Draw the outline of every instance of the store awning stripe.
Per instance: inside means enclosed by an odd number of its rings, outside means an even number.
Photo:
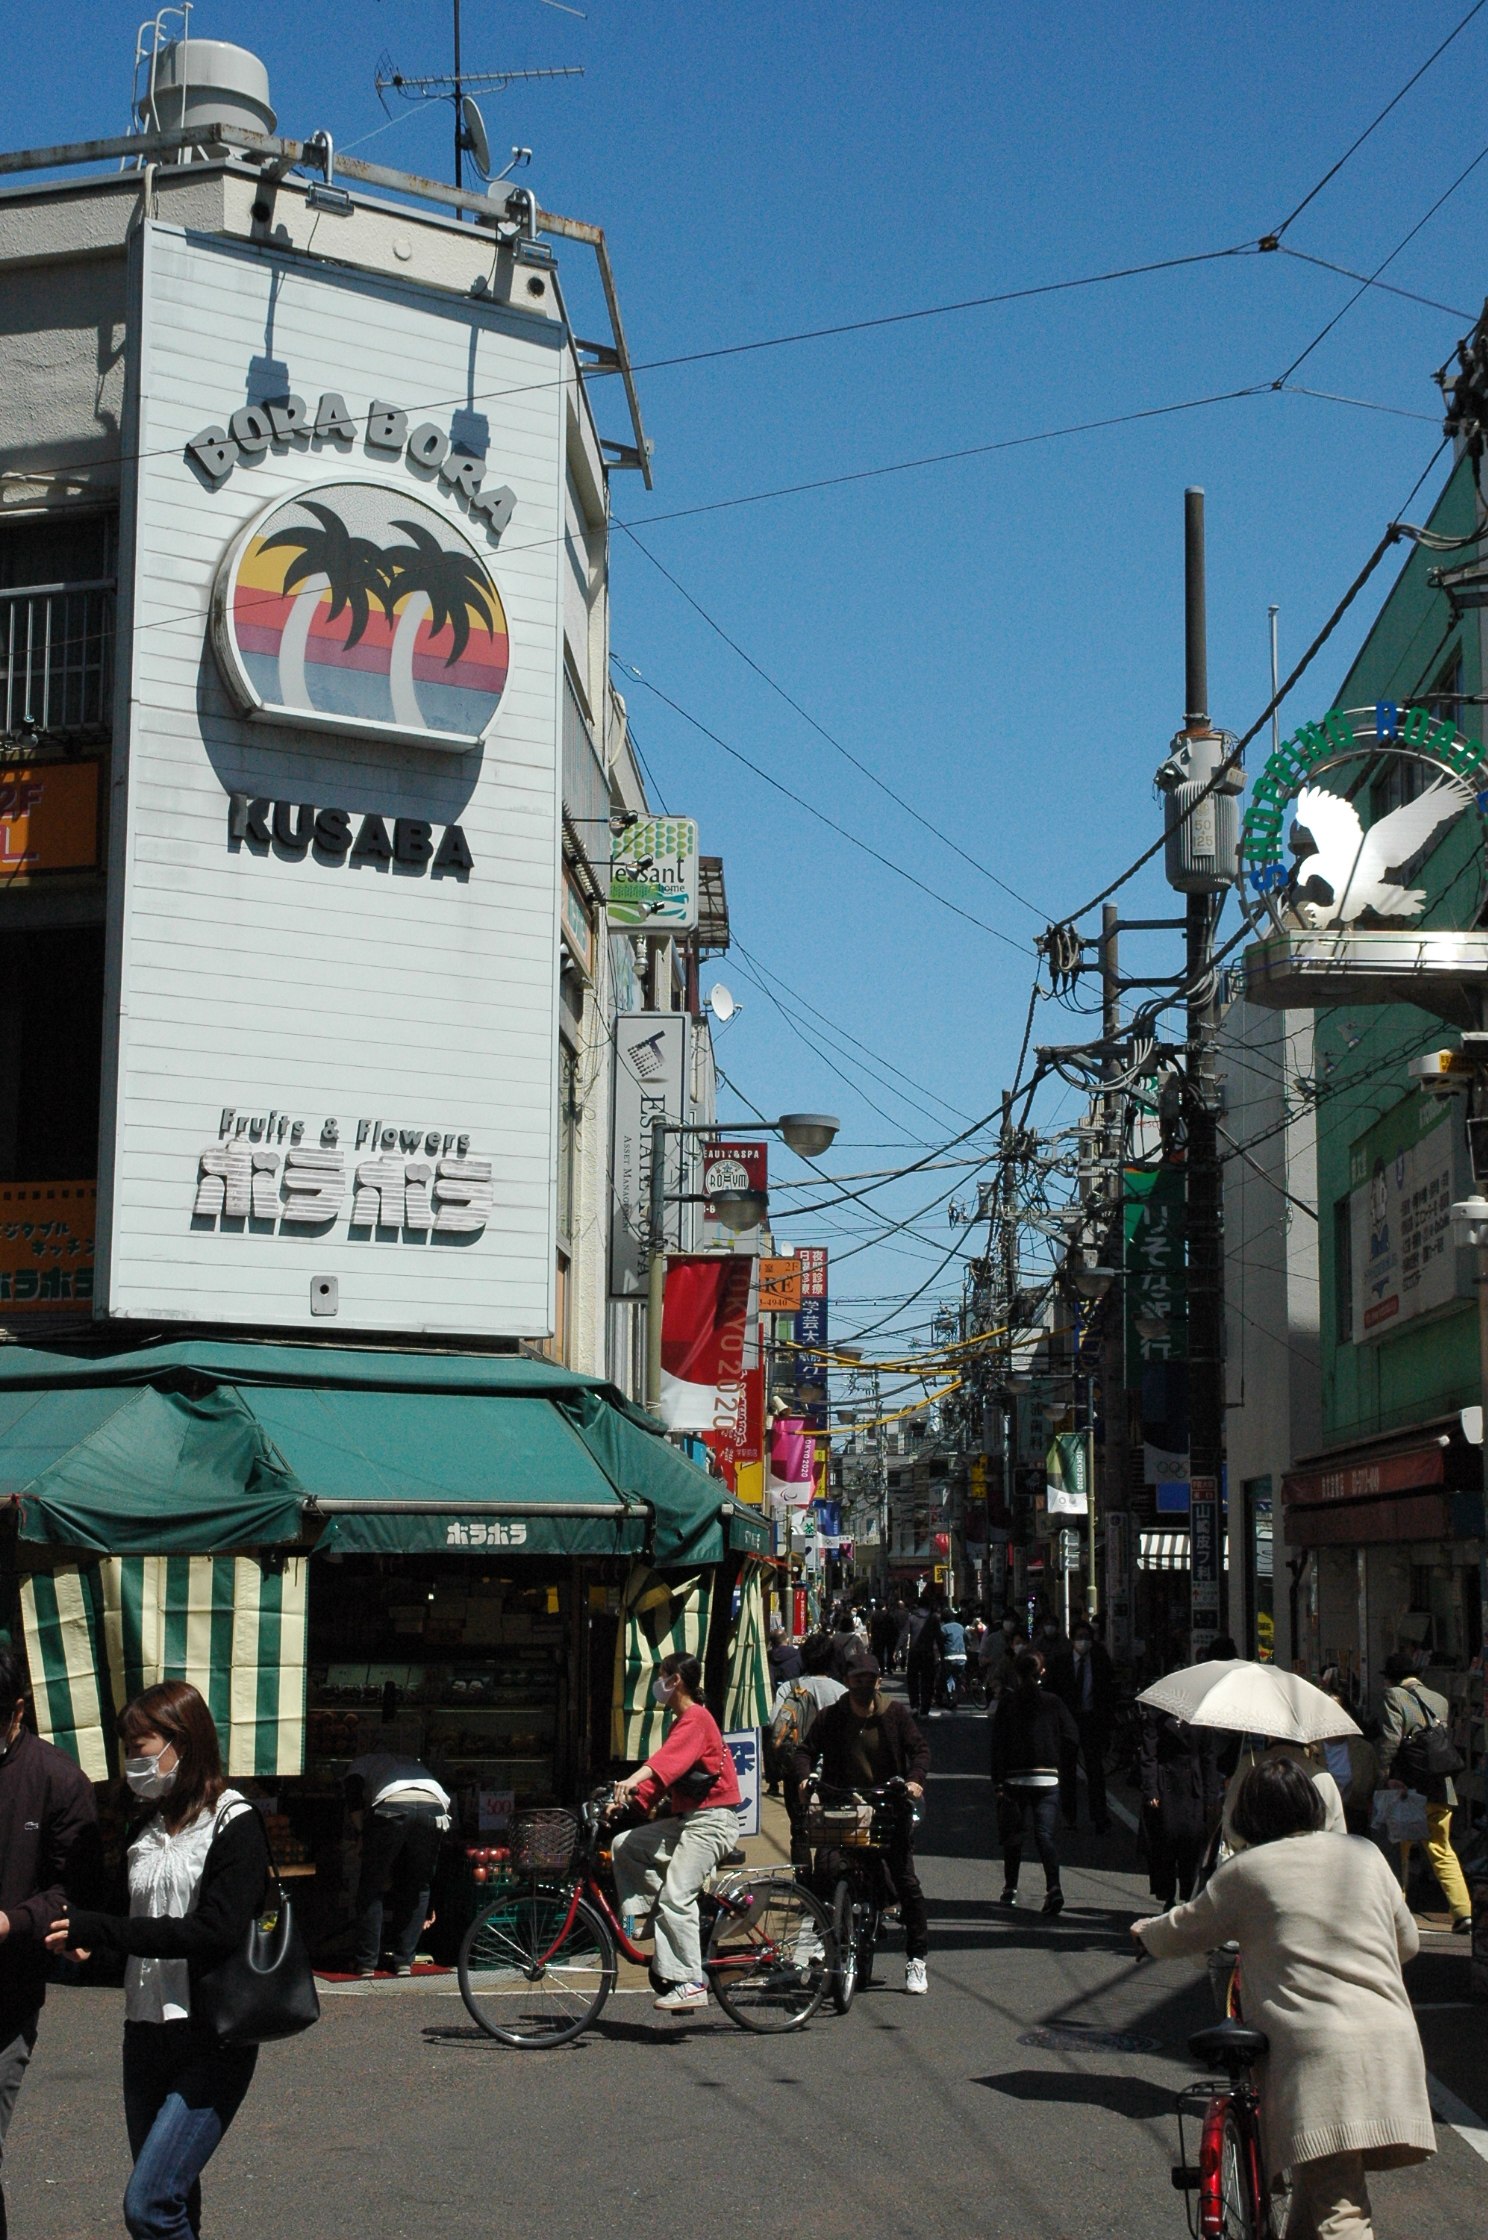
[[[764,1727],[769,1721],[771,1702],[764,1609],[764,1565],[746,1560],[740,1583],[740,1605],[730,1644],[726,1687],[724,1726],[729,1730]]]
[[[706,1573],[679,1581],[663,1579],[644,1565],[633,1566],[622,1595],[622,1621],[616,1647],[615,1689],[612,1710],[612,1754],[628,1761],[640,1761],[664,1739],[665,1711],[652,1700],[651,1689],[657,1668],[666,1656],[678,1652],[702,1659],[706,1645],[712,1585]]]
[[[96,1566],[27,1574],[21,1581],[22,1620],[34,1713],[39,1733],[74,1758],[91,1781],[106,1781],[117,1771],[113,1734],[113,1707],[106,1692],[106,1664],[101,1586]]]
[[[1140,1570],[1188,1570],[1190,1562],[1190,1534],[1185,1531],[1148,1530],[1140,1532],[1138,1561]]]
[[[113,1708],[163,1680],[184,1679],[196,1686],[212,1710],[222,1740],[226,1770],[236,1778],[300,1774],[304,1753],[308,1557],[289,1557],[280,1569],[251,1557],[114,1557],[27,1575],[21,1584],[27,1646],[39,1732],[75,1757],[94,1780],[117,1772],[112,1726]]]

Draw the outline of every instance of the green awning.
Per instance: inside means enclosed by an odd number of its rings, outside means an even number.
[[[144,1386],[125,1390],[0,1393],[0,1491],[19,1498],[19,1532],[24,1539],[119,1555],[176,1549],[204,1553],[290,1542],[302,1535],[300,1487],[272,1452],[256,1419],[233,1389],[223,1386],[194,1397]]]
[[[540,1396],[285,1387],[249,1388],[244,1397],[307,1497],[306,1517],[327,1519],[319,1546],[348,1552],[397,1553],[439,1551],[617,1555],[638,1552],[646,1545],[648,1518],[642,1499],[623,1500],[560,1410]]]
[[[520,1355],[420,1353],[193,1339],[151,1343],[120,1355],[0,1348],[0,1493],[20,1497],[22,1535],[107,1553],[203,1553],[281,1544],[320,1528],[320,1547],[380,1552],[449,1551],[646,1556],[661,1569],[721,1563],[726,1546],[756,1553],[767,1539],[763,1521],[733,1505],[723,1487],[669,1444],[658,1425],[603,1381]]]

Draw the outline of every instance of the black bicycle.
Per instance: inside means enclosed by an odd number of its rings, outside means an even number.
[[[886,1854],[902,1836],[912,1832],[918,1816],[905,1781],[898,1777],[883,1787],[864,1792],[835,1790],[815,1781],[804,1794],[808,1833],[817,1846],[811,1884],[829,1913],[837,1958],[829,1992],[838,2012],[846,2014],[858,1989],[870,1986],[885,1915],[897,1902],[889,1875]]]

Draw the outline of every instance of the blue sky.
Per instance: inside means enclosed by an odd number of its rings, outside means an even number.
[[[744,1009],[717,1040],[726,1072],[762,1109],[835,1108],[845,1121],[836,1171],[890,1167],[993,1109],[1010,1080],[1032,981],[1031,935],[1105,884],[1160,828],[1151,777],[1182,714],[1181,528],[1184,484],[1208,490],[1211,713],[1243,731],[1267,699],[1266,605],[1279,605],[1283,670],[1325,617],[1430,458],[1439,437],[1431,378],[1484,297],[1485,160],[1384,275],[1469,317],[1369,292],[1294,378],[1392,411],[1277,393],[673,521],[679,510],[1271,382],[1352,294],[1352,283],[1286,255],[1242,255],[1144,278],[640,375],[657,488],[617,476],[614,508],[709,615],[822,726],[1027,904],[909,819],[748,668],[623,534],[614,541],[613,636],[640,745],[666,807],[699,816],[705,848],[724,854],[739,954],[719,969]],[[1255,241],[1278,224],[1461,16],[1469,1],[1070,5],[590,0],[583,19],[532,0],[465,0],[466,67],[581,63],[583,79],[510,90],[485,104],[492,144],[530,143],[541,201],[606,226],[637,364]],[[331,130],[343,150],[384,125],[372,78],[384,47],[410,75],[449,67],[444,0],[320,0],[314,9],[201,0],[193,29],[254,46],[268,63],[284,131]],[[1370,273],[1479,152],[1488,9],[1287,233],[1288,246]],[[10,140],[33,145],[122,128],[138,0],[78,0],[33,15],[10,65]],[[955,1240],[943,1208],[840,1266],[833,1325],[845,1337],[922,1283]],[[959,1178],[936,1170],[793,1230],[846,1252]],[[365,144],[366,155],[449,176],[448,110],[409,113]],[[691,727],[657,692],[985,927],[969,923],[834,834]],[[1386,569],[1295,697],[1294,720],[1323,710],[1391,577]],[[1151,872],[1123,891],[1133,915],[1165,912],[1172,898]],[[1035,1039],[1078,1040],[1084,1024],[1043,1003]],[[910,1315],[960,1288],[954,1262]],[[845,1036],[910,1077],[865,1067]],[[1421,519],[1445,472],[1441,463],[1410,511]]]

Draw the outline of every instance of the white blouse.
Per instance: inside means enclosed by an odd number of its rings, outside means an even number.
[[[159,1813],[147,1823],[128,1851],[128,1880],[131,1917],[185,1916],[195,1910],[205,1859],[224,1812],[233,1805],[251,1809],[238,1791],[225,1789],[216,1804],[174,1834],[167,1831]],[[184,1959],[130,1956],[125,1971],[125,2020],[136,2022],[159,2023],[190,2018],[189,1963]]]

